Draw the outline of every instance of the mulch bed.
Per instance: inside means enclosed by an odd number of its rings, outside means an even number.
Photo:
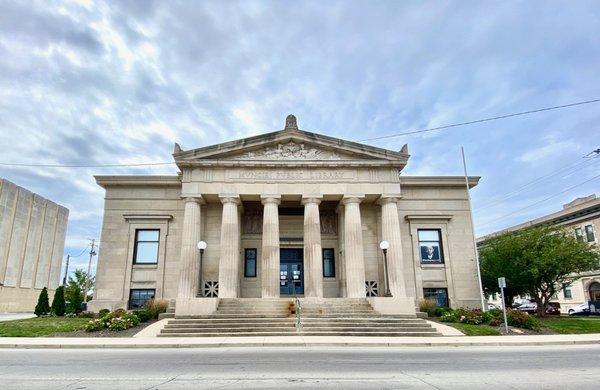
[[[111,331],[107,329],[104,329],[100,331],[92,332],[86,332],[85,330],[81,330],[69,332],[56,333],[47,337],[133,337],[137,333],[146,327],[156,322],[158,320],[152,320],[147,322],[123,331]]]

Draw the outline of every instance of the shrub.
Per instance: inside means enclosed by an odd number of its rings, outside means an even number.
[[[71,289],[69,296],[69,303],[67,306],[67,313],[77,313],[81,312],[81,308],[83,301],[83,297],[79,288],[76,284]]]
[[[86,312],[82,312],[77,315],[77,317],[84,318],[95,318],[95,314],[93,312],[87,311]]]
[[[492,309],[482,314],[483,319],[483,323],[488,324],[494,326],[498,326],[503,320],[502,315],[502,311],[498,309]]]
[[[509,310],[507,313],[507,321],[510,326],[533,330],[539,330],[541,327],[539,320],[525,312],[517,310]]]
[[[66,304],[64,294],[64,286],[61,285],[56,289],[51,308],[52,313],[57,316],[64,316],[66,309]]]
[[[156,299],[152,298],[145,303],[143,308],[147,310],[148,310],[151,315],[151,318],[158,318],[158,315],[162,313],[167,312],[166,311],[168,307],[168,301],[160,299]]]
[[[101,318],[110,313],[110,310],[108,309],[101,309],[98,313],[98,317]]]
[[[429,318],[435,316],[435,312],[437,308],[437,304],[434,300],[430,299],[425,299],[420,302],[419,306],[419,310],[428,314]]]
[[[434,312],[434,315],[437,317],[441,317],[445,314],[451,312],[453,312],[453,309],[446,307],[437,307]]]
[[[476,325],[482,324],[484,319],[481,310],[477,309],[468,310],[470,309],[468,309],[464,309],[460,311],[460,322],[462,323]]]
[[[39,317],[43,315],[47,315],[50,311],[50,308],[48,294],[47,289],[45,286],[40,293],[37,304],[34,311],[35,315]]]
[[[85,331],[88,332],[100,331],[106,327],[104,322],[100,319],[96,319],[88,322],[85,327]]]
[[[445,322],[458,322],[459,320],[459,318],[456,312],[454,311],[447,311],[447,312],[443,314],[440,318],[440,321]]]
[[[153,318],[152,315],[152,313],[147,309],[143,309],[136,310],[132,313],[134,314],[138,317],[141,322],[146,322]]]
[[[118,317],[110,319],[110,323],[107,328],[112,331],[120,331],[128,329],[139,324],[139,318],[132,313],[125,313],[122,317]]]

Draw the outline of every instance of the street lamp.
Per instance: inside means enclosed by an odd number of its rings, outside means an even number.
[[[379,243],[380,248],[383,252],[384,260],[384,265],[385,287],[385,291],[384,296],[387,297],[392,297],[392,295],[389,288],[388,269],[387,258],[387,250],[389,249],[390,245],[388,241],[384,240]]]
[[[197,248],[199,249],[200,253],[199,275],[199,281],[198,279],[199,285],[199,295],[203,297],[202,276],[203,275],[202,268],[203,263],[202,259],[204,251],[207,247],[207,243],[206,242],[201,240],[197,244]]]

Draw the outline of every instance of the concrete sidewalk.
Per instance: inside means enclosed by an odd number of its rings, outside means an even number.
[[[20,349],[47,348],[59,349],[64,348],[205,348],[228,347],[314,347],[318,346],[337,347],[443,347],[488,346],[558,345],[565,345],[600,344],[600,334],[585,334],[581,335],[552,335],[518,336],[433,337],[352,337],[304,336],[263,337],[221,337],[159,338],[155,337],[121,338],[34,338],[0,337],[0,348],[16,348]]]

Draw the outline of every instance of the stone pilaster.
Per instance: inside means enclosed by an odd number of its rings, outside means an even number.
[[[393,297],[403,298],[406,297],[406,286],[403,274],[403,259],[401,238],[401,234],[397,203],[400,196],[382,196],[378,202],[381,206],[382,240],[388,241],[390,246],[387,252],[387,259],[389,286],[390,291]],[[384,290],[380,286],[380,291]]]
[[[262,242],[261,265],[262,298],[278,298],[280,295],[279,273],[280,269],[280,250],[279,221],[278,206],[280,203],[280,196],[268,195],[270,196],[261,196],[261,200],[263,205],[263,221]]]
[[[349,196],[343,198],[342,203],[344,206],[344,240],[346,279],[346,286],[347,292],[346,297],[351,298],[362,298],[366,297],[364,254],[363,249],[362,226],[360,210],[360,203],[362,200],[363,196]]]
[[[204,200],[200,197],[188,197],[184,198],[185,202],[182,232],[180,258],[180,274],[177,299],[191,299],[196,297],[197,292],[201,291],[201,286],[198,285],[199,279],[200,254],[196,244],[201,240],[201,204]]]
[[[219,298],[235,298],[239,296],[239,277],[240,255],[240,232],[238,208],[240,204],[240,200],[238,196],[219,196],[223,205],[221,231],[219,269]]]
[[[305,282],[305,297],[323,297],[323,268],[320,221],[319,209],[319,205],[321,201],[320,197],[308,197],[301,199],[304,206],[304,260]]]

